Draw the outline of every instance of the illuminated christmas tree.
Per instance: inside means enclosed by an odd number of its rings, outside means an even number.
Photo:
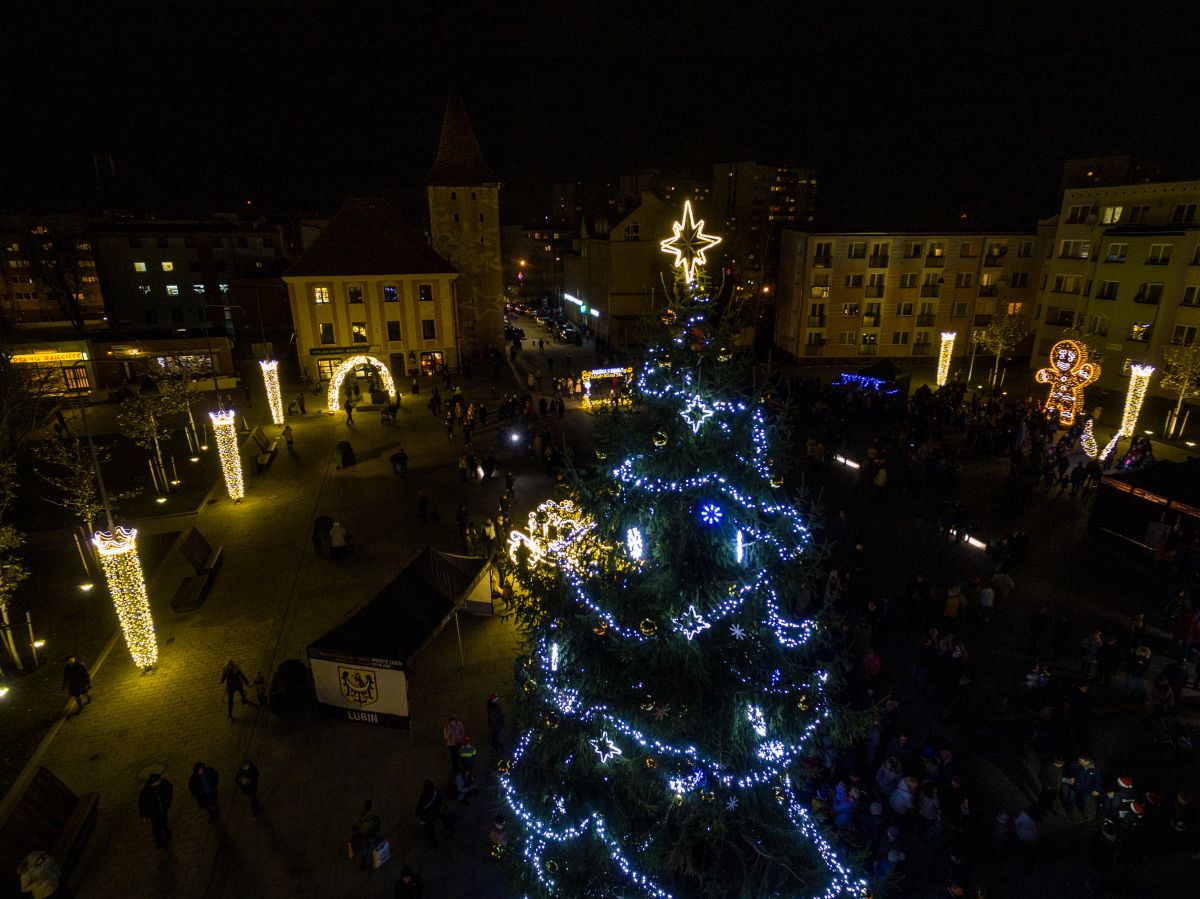
[[[499,762],[501,792],[519,831],[500,855],[522,895],[577,897],[865,896],[866,884],[838,856],[802,798],[804,760],[818,753],[818,737],[843,727],[848,714],[834,705],[823,626],[815,608],[800,616],[791,611],[817,556],[806,520],[788,498],[769,452],[770,416],[762,404],[739,388],[738,368],[703,277],[704,249],[713,244],[688,208],[664,250],[677,253],[678,280],[664,317],[669,333],[663,345],[651,352],[634,383],[636,412],[619,412],[597,450],[595,472],[579,477],[570,498],[544,504],[510,540],[516,616],[526,635],[528,654],[517,661],[522,732],[511,752]]]

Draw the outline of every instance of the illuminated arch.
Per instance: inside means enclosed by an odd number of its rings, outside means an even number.
[[[343,361],[335,371],[329,383],[327,394],[327,401],[328,409],[332,412],[337,412],[341,410],[341,404],[340,400],[341,388],[347,374],[362,365],[372,365],[379,373],[383,384],[391,399],[395,401],[397,394],[394,381],[388,368],[378,359],[369,355],[356,355]]]

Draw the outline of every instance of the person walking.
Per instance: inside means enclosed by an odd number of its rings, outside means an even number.
[[[249,799],[253,816],[256,820],[261,817],[262,809],[258,799],[259,773],[257,768],[249,758],[245,758],[237,772],[235,778],[240,789]]]
[[[224,685],[227,695],[227,711],[229,720],[233,720],[233,705],[235,692],[241,695],[241,703],[244,707],[247,703],[245,688],[249,680],[235,660],[229,660],[222,670],[221,681]]]
[[[162,849],[169,844],[172,834],[168,824],[168,814],[173,798],[173,784],[157,773],[151,773],[139,793],[138,802],[139,814],[142,819],[150,822],[156,847]]]
[[[294,443],[293,429],[290,424],[286,424],[282,432],[284,439],[289,450],[293,449]]]
[[[77,705],[76,714],[81,713],[85,704],[90,704],[91,700],[90,693],[91,682],[90,675],[86,666],[77,660],[75,656],[71,655],[66,657],[63,678],[63,689],[67,690],[69,696],[74,699]]]
[[[198,760],[193,767],[193,771],[188,783],[188,788],[200,808],[208,814],[210,822],[217,822],[220,818],[219,798],[218,794],[219,774],[216,769],[206,766],[204,762]]]
[[[360,868],[364,870],[370,868],[372,861],[371,855],[377,843],[381,825],[380,817],[374,812],[373,800],[367,800],[352,827],[351,844],[353,855],[360,858]]]
[[[461,771],[461,764],[459,754],[460,747],[465,737],[465,729],[463,725],[454,715],[450,715],[446,724],[443,729],[444,742],[449,754],[453,773]]]
[[[469,736],[464,736],[458,750],[458,755],[460,770],[467,775],[471,775],[474,763],[477,756],[477,750]]]
[[[346,426],[354,427],[353,416],[354,403],[352,398],[348,393],[344,403],[344,408],[346,416]]]
[[[296,402],[299,414],[303,415],[306,414],[306,405],[304,392],[302,390],[297,396]]]
[[[415,815],[423,827],[432,846],[437,846],[435,824],[441,815],[442,803],[442,797],[432,781],[427,779],[424,783],[423,788],[416,805]]]
[[[390,456],[390,460],[394,474],[401,474],[407,472],[407,467],[408,457],[403,444],[397,452]]]
[[[515,492],[515,476],[512,471],[508,471],[505,476],[506,491],[509,495],[513,495]]]

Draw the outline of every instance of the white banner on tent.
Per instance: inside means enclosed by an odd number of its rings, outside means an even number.
[[[326,712],[354,721],[372,724],[399,727],[407,726],[409,714],[406,673],[399,664],[380,659],[365,660],[361,661],[324,659],[310,655],[310,663],[314,679],[318,701]]]

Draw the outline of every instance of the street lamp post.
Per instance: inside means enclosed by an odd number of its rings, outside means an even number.
[[[211,338],[211,322],[208,316],[208,310],[214,308],[224,310],[222,311],[236,309],[242,312],[244,322],[247,314],[243,306],[231,304],[205,304],[203,308],[205,320],[205,333],[217,402],[219,411],[224,409],[224,403],[220,392],[215,361],[215,357],[213,353]]]

